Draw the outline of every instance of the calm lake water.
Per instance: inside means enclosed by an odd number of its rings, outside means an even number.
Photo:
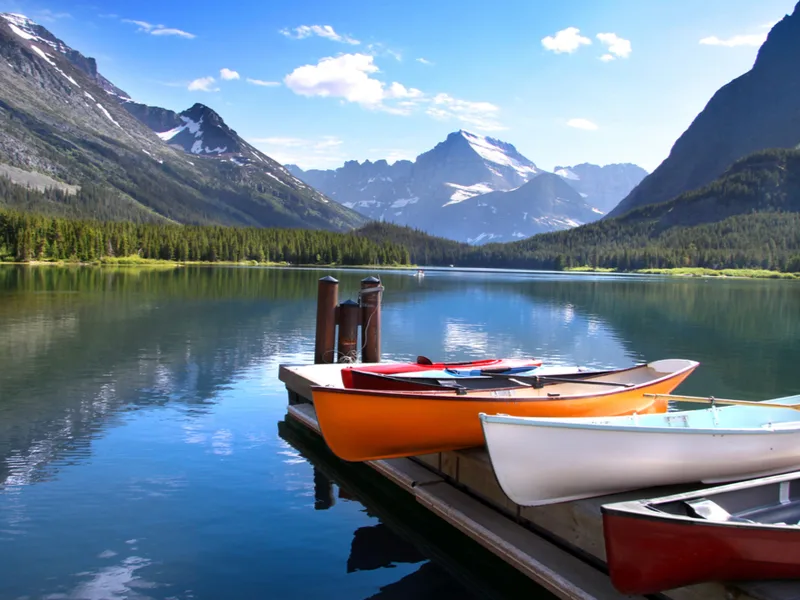
[[[412,359],[421,353],[435,360],[457,360],[495,356],[536,356],[553,363],[615,368],[671,356],[700,360],[699,368],[677,392],[759,400],[800,393],[800,284],[793,282],[734,280],[727,281],[556,274],[434,272],[420,281],[404,272],[192,267],[172,270],[142,270],[0,266],[0,598],[142,599],[371,598],[542,598],[547,596],[470,541],[439,522],[360,465],[348,465],[332,458],[322,443],[285,422],[286,390],[276,377],[280,362],[312,362],[317,279],[331,273],[340,280],[340,299],[356,298],[360,278],[379,273],[384,283],[383,358]]]

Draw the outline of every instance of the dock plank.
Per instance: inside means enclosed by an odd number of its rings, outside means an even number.
[[[440,483],[423,487],[416,492],[418,501],[438,515],[519,570],[543,587],[561,598],[578,600],[636,598],[622,595],[613,588],[608,577],[584,562],[563,551],[446,483]]]

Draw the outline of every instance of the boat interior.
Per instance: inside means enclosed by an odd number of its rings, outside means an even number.
[[[734,490],[689,497],[685,499],[646,504],[647,508],[653,511],[714,522],[737,523],[751,523],[775,525],[800,525],[800,476],[795,479],[742,487]]]
[[[609,372],[604,374],[582,378],[576,381],[572,380],[567,382],[561,381],[555,376],[543,376],[539,378],[539,382],[553,384],[540,387],[531,383],[531,377],[526,380],[530,385],[523,387],[518,387],[488,392],[493,396],[529,397],[554,398],[593,395],[620,391],[625,389],[644,385],[690,367],[693,363],[687,360],[664,360],[623,370]],[[510,379],[520,381],[519,377],[511,376]],[[480,395],[480,389],[473,392]],[[472,389],[467,393],[473,393]]]

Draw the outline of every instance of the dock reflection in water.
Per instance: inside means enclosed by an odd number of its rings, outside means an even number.
[[[392,567],[401,563],[423,563],[419,569],[397,581],[384,586],[367,600],[382,600],[406,598],[446,600],[509,599],[513,598],[552,599],[552,595],[427,511],[405,492],[375,473],[367,465],[342,461],[333,455],[323,441],[287,416],[278,426],[278,435],[314,466],[315,510],[327,510],[333,507],[336,498],[361,503],[368,514],[381,520],[379,524],[359,527],[355,530],[346,567],[348,573]]]

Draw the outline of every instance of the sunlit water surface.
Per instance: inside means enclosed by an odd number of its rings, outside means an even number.
[[[424,537],[435,525],[415,526],[415,508],[391,491],[373,497],[355,474],[325,455],[325,447],[294,440],[285,423],[286,389],[277,377],[279,363],[312,361],[317,279],[329,273],[340,279],[340,299],[356,298],[360,278],[379,273],[386,288],[383,310],[383,358],[409,360],[421,354],[436,360],[459,360],[497,356],[536,356],[550,363],[614,368],[671,356],[699,360],[702,365],[677,391],[757,400],[800,393],[800,285],[790,281],[718,281],[553,274],[428,272],[422,280],[401,272],[199,267],[168,270],[0,267],[0,598],[144,599],[281,598],[470,598],[545,595],[512,578],[477,546],[468,549],[487,570],[464,569],[464,539],[441,532]]]

